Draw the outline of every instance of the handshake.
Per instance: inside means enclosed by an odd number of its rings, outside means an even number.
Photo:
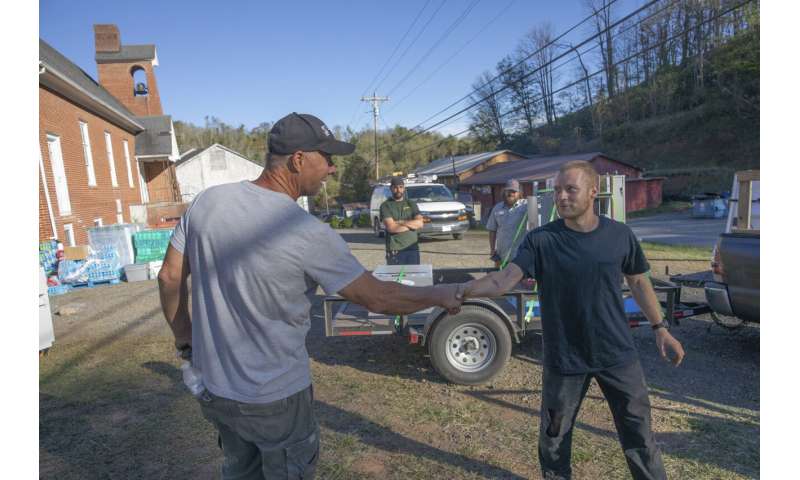
[[[459,313],[462,304],[466,298],[475,297],[498,297],[513,289],[523,278],[523,274],[519,267],[512,263],[505,269],[489,273],[483,277],[459,284],[441,284],[433,287],[436,297],[434,304],[446,309],[451,315]]]
[[[433,288],[437,297],[436,305],[446,309],[451,316],[459,313],[461,305],[468,295],[469,287],[472,282],[466,282],[468,283],[452,284],[444,284],[438,285]]]

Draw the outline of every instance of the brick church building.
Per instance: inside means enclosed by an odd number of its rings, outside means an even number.
[[[180,158],[171,117],[164,115],[154,71],[158,63],[155,45],[122,45],[116,25],[94,25],[98,80],[94,79],[50,45],[40,39],[39,60],[39,137],[40,141],[39,228],[40,241],[55,237],[68,245],[88,243],[87,229],[96,226],[130,222],[157,223],[152,216],[154,211],[180,213],[182,208],[174,163]]]

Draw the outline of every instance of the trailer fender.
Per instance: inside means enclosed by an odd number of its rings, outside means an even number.
[[[488,299],[474,298],[465,301],[462,305],[470,305],[484,308],[492,312],[500,318],[506,326],[515,344],[520,342],[518,334],[511,320],[505,312],[495,303]],[[428,339],[439,319],[443,317],[447,314],[446,310],[440,307],[434,307],[426,319],[421,345],[425,347]]]

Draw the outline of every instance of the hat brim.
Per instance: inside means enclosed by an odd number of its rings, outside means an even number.
[[[330,155],[348,155],[354,152],[355,148],[355,145],[350,143],[341,141],[334,139],[328,139],[321,144],[317,149],[321,151]]]

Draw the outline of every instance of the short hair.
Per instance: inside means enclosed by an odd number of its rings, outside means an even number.
[[[265,169],[272,170],[278,168],[287,164],[288,160],[291,155],[284,155],[267,152],[265,158]]]
[[[573,160],[575,161],[570,161],[562,165],[559,170],[559,174],[563,174],[570,170],[577,169],[582,171],[590,182],[589,187],[598,186],[599,178],[599,174],[590,162],[581,160]]]

